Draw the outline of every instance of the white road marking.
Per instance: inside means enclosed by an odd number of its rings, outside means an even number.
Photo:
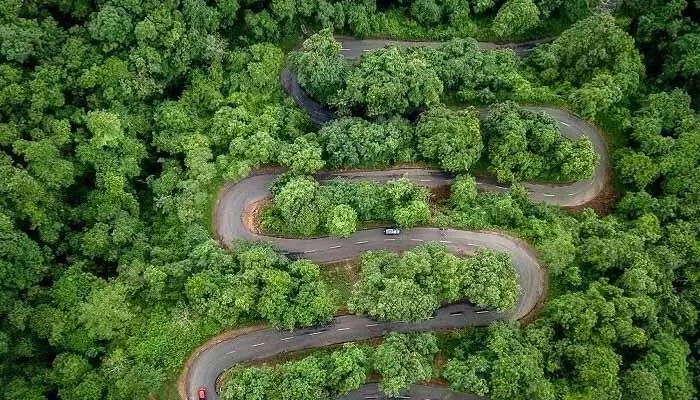
[[[493,185],[497,188],[506,190],[510,188],[507,187],[499,186],[497,185]]]
[[[483,310],[481,311],[477,311],[474,313],[478,314],[482,314],[490,312],[487,310]]]
[[[334,246],[330,246],[329,249],[335,249],[340,248],[343,246],[341,245],[336,245]]]
[[[364,325],[367,327],[373,327],[379,325],[378,323],[373,323],[375,324],[370,324]]]
[[[341,46],[340,50],[343,51],[347,51],[351,49],[346,48],[342,48]]]
[[[562,121],[560,121],[560,123],[568,127],[572,126],[571,125]]]
[[[393,238],[387,238],[383,240],[387,241],[394,241],[397,239]]]
[[[319,250],[317,249],[312,249],[314,250],[309,250],[302,252],[305,254],[313,253]]]
[[[477,185],[482,185],[485,183],[481,182],[476,182]]]
[[[355,245],[359,245],[364,244],[369,242],[367,241],[358,241],[360,242],[355,242]]]
[[[413,238],[409,240],[412,240],[410,241],[424,242],[424,240],[422,239]]]
[[[445,240],[440,240],[439,242],[441,243],[450,244],[453,242]]]
[[[351,328],[347,328],[347,327],[345,328],[338,328],[337,331],[343,331],[348,330]]]
[[[548,197],[555,197],[555,195],[553,194],[543,194],[543,196]]]
[[[574,193],[569,193],[568,196],[573,196],[576,194]]]
[[[282,338],[281,341],[286,341],[294,338],[297,336],[289,336],[291,337]]]
[[[420,179],[420,182],[430,182],[433,180],[429,179]]]
[[[310,336],[317,335],[325,332],[323,331],[319,331],[321,332],[317,332],[309,333]]]
[[[464,314],[462,312],[458,312],[456,313],[450,314],[450,316],[460,316]]]
[[[469,246],[481,247],[477,244],[473,243],[467,243],[468,247]]]
[[[232,350],[232,351],[225,353],[228,354],[236,353],[236,350]]]
[[[265,344],[264,342],[260,343],[250,346],[253,347],[257,347],[261,346]]]

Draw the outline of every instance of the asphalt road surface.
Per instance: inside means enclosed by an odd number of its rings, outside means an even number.
[[[469,255],[483,248],[510,253],[518,273],[521,290],[515,311],[502,313],[477,308],[468,304],[455,304],[439,309],[430,320],[419,322],[378,322],[365,317],[352,315],[337,317],[328,325],[288,332],[268,328],[218,343],[201,351],[194,359],[187,374],[185,386],[189,399],[196,399],[199,387],[208,387],[208,400],[217,400],[216,380],[223,371],[240,362],[266,359],[283,353],[379,337],[390,331],[413,332],[460,328],[467,326],[484,326],[496,320],[518,320],[532,311],[543,295],[546,275],[538,263],[534,252],[523,242],[500,233],[418,228],[404,231],[401,235],[388,237],[379,229],[363,230],[346,239],[335,238],[291,239],[262,236],[250,231],[243,221],[243,212],[251,205],[270,196],[269,188],[279,172],[253,173],[250,177],[234,183],[228,183],[222,190],[215,211],[214,221],[217,238],[226,247],[237,239],[267,242],[286,252],[318,262],[328,262],[356,257],[368,250],[387,249],[398,251],[406,250],[426,242],[441,242],[453,251]],[[563,135],[573,138],[584,135],[591,139],[600,161],[591,179],[568,184],[525,184],[531,199],[561,206],[574,206],[586,203],[597,195],[607,182],[610,166],[605,140],[596,128],[563,110],[543,107],[527,107],[534,111],[545,112],[559,121]],[[386,171],[331,173],[320,174],[317,179],[324,180],[339,176],[349,179],[384,181],[404,176],[422,186],[437,187],[452,183],[452,177],[439,171],[423,169],[395,169]],[[308,97],[298,85],[293,74],[284,71],[282,80],[287,90],[303,108],[307,110],[315,121],[322,123],[334,118],[333,114]],[[400,398],[477,400],[475,396],[455,392],[439,387],[415,385]],[[367,50],[391,44],[436,46],[436,43],[416,42],[362,41],[343,39],[342,44],[346,58],[358,57]],[[376,384],[367,384],[342,399],[380,399]],[[478,181],[479,189],[491,191],[507,191],[507,188],[485,181]],[[510,47],[521,53],[532,47],[482,44],[483,48]],[[482,117],[489,111],[481,109]]]
[[[388,331],[410,332],[460,328],[467,326],[485,326],[495,320],[507,319],[516,320],[528,314],[542,297],[546,277],[539,265],[535,253],[523,242],[499,233],[466,231],[432,228],[417,228],[404,231],[401,235],[389,237],[383,235],[382,229],[363,230],[346,239],[328,237],[312,239],[291,239],[262,236],[250,231],[243,221],[243,211],[256,202],[270,196],[269,188],[278,173],[261,173],[227,185],[222,191],[215,210],[215,230],[218,238],[225,247],[238,239],[267,242],[284,251],[318,262],[326,262],[357,257],[367,250],[387,249],[398,251],[406,250],[426,242],[441,242],[453,251],[468,255],[484,248],[510,253],[518,273],[521,291],[515,311],[502,313],[479,309],[468,304],[454,304],[440,309],[431,319],[421,322],[378,322],[362,316],[338,316],[327,326],[297,330],[290,332],[269,328],[219,343],[202,351],[195,359],[189,371],[186,385],[188,395],[194,400],[198,387],[208,387],[210,399],[216,399],[216,379],[223,371],[239,362],[265,359],[282,353],[383,336]],[[430,187],[440,186],[451,182],[451,177],[438,171],[418,169],[398,169],[387,171],[353,172],[318,175],[323,180],[339,176],[353,180],[374,180],[379,182],[404,176],[416,183]],[[417,387],[418,392],[433,389]]]
[[[535,202],[543,201],[548,204],[566,207],[579,206],[592,200],[605,188],[611,176],[611,163],[606,142],[601,131],[592,125],[563,109],[548,107],[525,106],[525,109],[546,114],[558,121],[562,136],[573,139],[586,136],[591,140],[593,147],[599,158],[593,176],[589,179],[566,184],[527,183],[523,185],[528,190],[530,199]],[[317,125],[322,125],[336,118],[335,113],[313,99],[301,87],[291,70],[283,69],[281,76],[281,81],[286,91]],[[440,42],[414,42],[383,40],[358,40],[341,38],[341,52],[347,59],[356,59],[366,52],[389,45],[397,45],[409,47],[424,46],[437,47]],[[506,44],[480,43],[481,47],[486,49],[507,48],[513,49],[517,54],[525,54],[541,41],[532,41],[519,44]],[[478,181],[479,189],[498,192],[508,191],[506,187],[493,183],[492,179]],[[485,119],[488,114],[488,108],[480,108],[481,119]]]

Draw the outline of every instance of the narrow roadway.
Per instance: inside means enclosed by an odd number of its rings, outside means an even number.
[[[302,329],[289,332],[268,328],[220,342],[203,350],[194,357],[186,376],[185,389],[189,399],[196,399],[197,391],[201,386],[209,389],[208,400],[215,400],[219,397],[215,390],[217,378],[223,371],[240,362],[265,359],[287,352],[379,337],[390,331],[406,332],[429,331],[475,326],[485,326],[496,320],[519,320],[532,311],[541,299],[545,288],[546,274],[539,265],[534,251],[523,242],[500,233],[418,228],[405,231],[399,237],[385,237],[380,229],[359,231],[349,238],[286,239],[258,235],[250,230],[243,220],[244,211],[253,204],[270,196],[269,188],[279,172],[266,172],[259,171],[240,181],[228,183],[221,191],[215,210],[214,222],[216,235],[222,245],[228,247],[235,240],[263,241],[274,245],[282,251],[318,262],[327,262],[357,257],[367,250],[387,249],[398,251],[406,250],[426,242],[441,242],[453,251],[471,254],[482,248],[510,253],[518,274],[521,291],[515,311],[500,313],[476,308],[467,304],[456,304],[441,308],[430,320],[419,322],[377,322],[365,317],[352,315],[337,317],[329,324],[322,327]],[[563,135],[573,138],[584,135],[591,139],[595,150],[601,157],[592,179],[568,184],[525,184],[531,199],[561,206],[574,206],[584,204],[594,198],[606,184],[609,176],[610,163],[605,140],[597,129],[563,110],[544,107],[527,107],[535,111],[545,112],[560,122]],[[340,175],[347,179],[384,181],[404,176],[417,184],[429,187],[443,186],[452,182],[452,177],[439,171],[423,169],[395,169],[386,171],[331,173],[320,174],[317,178],[323,181]],[[294,76],[287,71],[283,71],[282,80],[288,92],[315,120],[334,116],[307,96],[299,86]],[[431,386],[416,385],[405,394],[406,398],[419,398],[474,400],[478,397]],[[385,46],[388,41],[343,41],[343,48],[349,58],[359,56],[367,49]],[[378,398],[376,385],[368,384],[343,399]],[[505,187],[479,180],[479,189],[490,191],[508,191]],[[525,51],[525,47],[509,46],[518,52]],[[484,116],[488,110],[480,110]]]
[[[547,184],[525,183],[524,187],[528,190],[530,199],[534,202],[542,201],[548,204],[566,207],[583,205],[594,199],[607,185],[611,176],[611,162],[605,138],[599,129],[565,110],[560,108],[537,106],[524,106],[527,110],[544,113],[558,121],[562,136],[573,139],[587,136],[591,141],[595,152],[600,157],[592,178],[568,184]],[[315,124],[322,125],[336,118],[335,113],[313,99],[301,87],[296,77],[290,69],[284,68],[281,74],[281,82],[286,91],[295,101],[299,107],[305,110]],[[341,54],[348,59],[356,59],[366,52],[389,45],[412,47],[426,46],[437,47],[441,42],[418,42],[383,40],[361,40],[338,38],[341,42]],[[480,42],[482,49],[511,49],[517,54],[522,55],[526,54],[537,44],[544,42],[540,40],[514,44],[499,44]],[[481,190],[505,192],[508,188],[495,184],[490,180],[479,180],[478,184]],[[482,120],[488,116],[488,108],[483,107],[479,110]]]
[[[453,251],[469,255],[482,248],[510,253],[518,274],[521,291],[515,310],[506,314],[480,309],[467,304],[455,304],[440,309],[430,320],[419,322],[377,322],[365,317],[352,315],[337,317],[329,325],[319,328],[302,329],[289,332],[269,328],[219,343],[202,351],[195,359],[188,373],[187,393],[193,399],[199,386],[209,388],[209,399],[216,399],[215,386],[217,377],[226,369],[239,362],[264,359],[286,352],[378,337],[389,331],[410,332],[460,328],[466,326],[486,326],[492,321],[506,319],[519,320],[533,310],[543,294],[546,277],[539,265],[535,253],[523,242],[500,233],[463,231],[450,229],[418,228],[407,230],[397,237],[385,237],[381,229],[363,230],[346,239],[328,237],[312,239],[292,239],[263,236],[252,232],[243,220],[243,212],[255,203],[270,196],[269,188],[278,173],[261,173],[228,185],[223,189],[215,210],[215,231],[220,242],[227,247],[235,240],[263,241],[272,244],[281,250],[318,262],[326,262],[357,257],[367,250],[388,249],[401,252],[426,242],[441,242]],[[340,176],[353,180],[368,180],[383,181],[403,176],[418,184],[433,187],[447,184],[452,180],[441,172],[419,169],[399,169],[388,171],[354,172],[320,175],[321,180]]]

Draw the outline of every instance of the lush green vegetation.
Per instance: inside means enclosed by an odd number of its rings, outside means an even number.
[[[440,305],[465,300],[482,307],[491,308],[501,311],[511,311],[517,302],[519,291],[518,276],[507,254],[490,251],[479,251],[472,257],[460,258],[449,252],[446,246],[435,244],[427,244],[405,252],[400,256],[387,251],[367,252],[360,260],[361,273],[358,281],[353,288],[352,295],[348,302],[350,310],[356,313],[365,313],[379,320],[421,320],[428,319]]]
[[[225,252],[212,239],[209,220],[211,199],[224,179],[239,179],[261,165],[281,164],[300,177],[323,168],[381,166],[424,159],[463,175],[453,187],[451,204],[437,210],[433,223],[469,229],[503,228],[536,245],[551,274],[550,298],[538,319],[523,330],[505,324],[458,336],[443,350],[449,356],[445,376],[452,386],[501,399],[691,399],[700,377],[698,321],[700,240],[700,131],[696,112],[700,91],[698,1],[621,0],[617,17],[590,16],[598,1],[528,0],[406,0],[398,2],[303,0],[270,2],[179,0],[156,1],[8,0],[0,3],[0,366],[1,399],[162,399],[193,347],[227,327],[266,320],[284,328],[327,320],[334,307],[317,267],[303,261],[292,262],[263,247],[244,246]],[[492,154],[491,139],[476,141],[471,111],[446,112],[441,103],[461,106],[491,104],[507,101],[563,104],[600,125],[615,139],[614,164],[621,197],[611,216],[600,217],[589,211],[567,214],[553,207],[531,204],[519,185],[506,195],[477,194],[473,180],[465,174],[478,155]],[[286,51],[298,43],[300,26],[315,32],[324,27],[360,37],[377,34],[418,38],[530,38],[540,34],[564,32],[522,61],[508,51],[481,51],[472,39],[453,40],[436,49],[378,50],[352,66],[334,56],[340,50],[327,34],[290,57],[304,86],[319,99],[347,114],[376,118],[371,123],[348,117],[318,131],[280,88],[279,77]],[[371,365],[385,376],[388,391],[427,376],[426,361],[434,351],[429,339],[389,339],[385,356]],[[397,219],[393,208],[378,212],[365,200],[349,205],[343,198],[314,218],[315,210],[297,209],[303,233],[349,234],[353,219]],[[274,382],[270,391],[293,386],[297,371],[322,385],[300,386],[310,396],[348,389],[363,377],[358,368],[339,370],[319,361],[279,374],[265,372],[248,379]],[[519,148],[529,167],[558,149],[577,165],[545,163],[536,174],[557,179],[577,178],[591,167],[585,146],[575,152],[557,143],[545,151]],[[324,188],[299,177],[289,194],[316,197]],[[526,136],[550,131],[521,126],[529,117],[513,113],[514,132]],[[425,204],[422,196],[401,216],[410,227]],[[493,163],[525,180],[515,165]]]
[[[524,110],[514,103],[501,103],[491,108],[484,127],[491,170],[500,182],[519,182],[536,179],[544,179],[556,181],[573,181],[589,178],[593,175],[598,156],[594,151],[590,139],[584,138],[574,140],[565,138],[561,134],[558,121],[544,114]]]
[[[345,394],[365,383],[370,372],[378,372],[382,378],[380,386],[386,395],[397,396],[411,384],[427,380],[434,376],[434,359],[438,349],[436,338],[431,334],[399,334],[391,333],[386,336],[381,344],[375,347],[347,344],[332,352],[309,356],[272,367],[267,366],[239,367],[227,373],[229,377],[224,383],[221,394],[222,400],[263,400],[270,399],[301,400],[322,400]]]
[[[285,233],[295,235],[327,234],[346,237],[355,232],[358,222],[377,221],[393,221],[400,226],[409,228],[428,221],[430,214],[428,202],[428,192],[425,188],[414,184],[406,178],[388,181],[382,185],[371,181],[350,181],[338,178],[320,184],[311,178],[305,177],[282,176],[275,184],[272,191],[275,196],[272,203],[263,212],[260,218],[260,224],[266,230],[273,233]]]
[[[373,361],[373,355],[368,348],[362,347],[353,344],[349,344],[328,354],[311,355],[300,360],[290,361],[274,367],[265,366],[255,367],[238,367],[226,373],[229,378],[225,381],[221,394],[221,400],[261,400],[274,399],[297,400],[311,400],[330,399],[338,395],[344,394],[358,387],[365,382]]]
[[[477,41],[473,39],[456,39],[446,42],[435,48],[408,48],[392,46],[372,51],[353,64],[339,56],[341,44],[334,39],[330,30],[326,29],[306,39],[300,50],[290,53],[289,62],[299,76],[299,81],[308,93],[317,99],[334,107],[342,114],[354,114],[380,119],[396,115],[408,115],[440,103],[442,97],[448,97],[474,104],[488,104],[504,100],[541,101],[555,96],[548,89],[529,82],[524,71],[519,70],[520,61],[512,51],[506,50],[495,51],[481,50]]]
[[[340,43],[335,41],[330,30],[325,30],[306,40],[300,50],[291,53],[290,60],[303,87],[316,98],[336,108],[342,114],[357,114],[380,121],[370,122],[356,118],[344,118],[334,121],[320,129],[319,138],[331,167],[382,166],[402,161],[421,160],[437,164],[446,171],[460,173],[472,171],[482,157],[482,151],[486,146],[485,162],[500,181],[509,182],[537,179],[567,181],[583,179],[591,176],[598,160],[588,139],[572,140],[561,136],[559,124],[549,117],[521,109],[513,102],[495,103],[506,100],[536,102],[564,100],[554,92],[571,89],[572,82],[563,82],[553,90],[527,81],[523,66],[512,51],[481,51],[477,42],[472,39],[450,41],[436,48],[410,48],[390,47],[369,52],[354,66],[339,56]],[[536,66],[551,80],[545,82],[553,84],[558,78],[548,73],[544,61],[562,63],[571,58],[581,59],[582,55],[558,54],[557,49],[576,39],[564,36],[553,43],[548,53],[539,50],[532,58],[544,60]],[[583,87],[572,91],[572,104],[576,105],[579,98],[604,108],[600,93],[589,88],[591,81],[604,78],[584,76],[575,83]],[[469,108],[456,111],[441,105],[442,98],[475,104],[494,104],[490,109],[488,119],[481,126],[477,110]],[[628,44],[623,33],[613,25],[599,36],[613,35],[616,41]],[[411,117],[417,115],[415,128],[394,116],[399,115]],[[629,50],[618,50],[619,64],[628,62]],[[590,19],[589,24],[614,24],[610,18]],[[579,110],[591,116],[590,104]],[[615,80],[627,76],[629,71],[621,71]],[[610,98],[607,107],[621,98]],[[605,90],[617,90],[606,83]],[[580,29],[591,29],[588,25],[582,24]],[[591,64],[600,61],[593,58]]]
[[[413,128],[404,120],[395,118],[383,123],[374,123],[358,118],[347,117],[335,120],[323,126],[318,132],[318,139],[321,144],[329,168],[385,167],[396,163],[413,161],[416,157],[413,142]]]

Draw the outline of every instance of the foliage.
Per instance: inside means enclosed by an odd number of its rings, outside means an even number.
[[[514,53],[510,50],[482,50],[478,42],[473,39],[454,39],[440,44],[438,48],[432,51],[427,51],[426,56],[434,67],[443,83],[445,89],[456,94],[457,99],[470,103],[489,104],[497,101],[510,100],[527,101],[536,100],[536,90],[519,68],[520,62]]]
[[[335,105],[346,112],[354,108],[359,108],[369,117],[373,118],[398,114],[402,115],[438,104],[443,90],[443,85],[436,72],[431,68],[427,61],[415,52],[402,48],[392,46],[372,51],[363,57],[357,65],[348,74],[345,88],[339,93],[339,99]]]
[[[322,157],[322,150],[317,142],[301,137],[297,137],[293,142],[282,146],[278,159],[280,164],[288,168],[292,173],[299,174],[311,174],[317,171],[323,167],[325,163]]]
[[[387,181],[383,184],[367,181],[356,182],[338,178],[325,182],[321,185],[307,177],[292,177],[287,180],[283,178],[278,181],[273,189],[274,196],[272,204],[261,214],[261,224],[267,231],[296,234],[307,236],[320,233],[326,233],[336,236],[347,237],[355,232],[357,221],[395,221],[400,227],[411,227],[427,221],[431,215],[427,202],[428,194],[425,188],[416,185],[405,178]]]
[[[411,384],[429,380],[433,374],[433,360],[438,350],[435,336],[429,333],[413,334],[403,334],[389,333],[375,351],[373,359],[373,366],[382,377],[380,388],[386,395],[396,397]]]
[[[483,146],[480,133],[478,113],[472,109],[456,112],[441,107],[431,109],[421,114],[416,129],[416,135],[418,139],[418,148],[424,158],[430,160],[438,161],[443,170],[453,172],[467,172],[473,164],[479,160]]]
[[[590,139],[584,138],[573,140],[562,136],[557,121],[545,114],[528,111],[514,103],[509,102],[496,105],[491,108],[484,126],[484,135],[486,136],[490,166],[499,181],[509,182],[542,179],[566,181],[575,181],[592,177],[598,155],[594,151]]]
[[[538,47],[530,58],[532,63],[543,82],[557,85],[563,90],[569,92],[568,98],[578,112],[585,118],[592,118],[621,102],[638,90],[643,69],[639,53],[634,45],[634,40],[617,25],[614,18],[605,14],[596,14],[573,25],[550,44]]]
[[[346,113],[377,116],[376,125],[350,119],[313,133],[308,118],[280,88],[280,70],[297,31],[326,28],[360,37],[394,35],[415,38],[494,37],[494,28],[506,36],[550,35],[589,15],[599,1],[534,0],[541,22],[528,32],[537,14],[529,1],[462,0],[385,2],[312,0],[258,2],[179,0],[161,2],[54,0],[48,2],[8,0],[0,5],[0,296],[0,381],[5,399],[128,399],[161,398],[160,388],[172,380],[193,348],[227,326],[267,318],[284,327],[325,321],[332,311],[316,268],[303,261],[289,262],[268,249],[242,247],[225,252],[210,240],[209,221],[212,194],[223,179],[239,179],[258,166],[279,163],[300,175],[327,168],[382,166],[418,159],[417,138],[409,124],[395,119],[400,112],[411,118],[442,100],[484,105],[507,100],[531,103],[568,101],[584,118],[591,118],[610,133],[621,197],[612,216],[601,218],[586,210],[568,215],[550,207],[528,203],[525,189],[516,185],[508,195],[475,194],[473,181],[462,177],[453,188],[451,207],[430,218],[437,224],[466,228],[510,230],[537,247],[551,275],[550,300],[536,322],[519,334],[502,335],[506,351],[484,350],[483,341],[470,346],[470,364],[456,364],[465,375],[453,383],[481,391],[510,393],[514,385],[545,399],[547,384],[532,386],[523,382],[541,383],[540,365],[557,398],[693,398],[700,362],[697,331],[699,236],[698,121],[698,1],[624,0],[617,18],[596,15],[573,24],[550,45],[540,46],[526,62],[526,70],[511,50],[483,51],[473,39],[456,39],[435,49],[379,50],[354,66],[336,58],[339,48],[326,31],[310,40],[293,59],[303,85]],[[287,200],[330,197],[323,210],[344,204],[355,210],[358,220],[393,219],[408,225],[426,222],[426,192],[400,181],[382,189],[373,183],[315,185],[297,181]],[[349,389],[363,380],[365,368],[343,358],[333,367],[310,362],[291,370],[271,388],[292,399],[323,394],[318,381]],[[291,216],[299,215],[304,229],[326,230],[329,221],[288,203]],[[518,380],[491,379],[512,350]],[[261,374],[252,377],[264,390],[240,396],[272,398]],[[346,234],[349,219],[340,218],[331,225]],[[407,383],[399,369],[392,382]]]
[[[522,334],[515,323],[499,322],[491,325],[483,336],[480,349],[473,352],[469,349],[469,340],[455,350],[456,357],[449,360],[444,368],[443,374],[451,387],[457,390],[474,393],[481,396],[487,395],[494,400],[509,399],[535,399],[542,400],[555,398],[554,386],[545,376],[545,358],[537,343]]]
[[[345,204],[340,204],[331,208],[328,216],[326,228],[331,235],[342,237],[348,237],[355,232],[357,219],[357,213],[353,208]]]
[[[539,18],[540,12],[536,4],[531,0],[508,0],[503,7],[499,9],[498,13],[494,19],[492,28],[498,37],[510,37],[522,34],[538,26],[540,22]]]
[[[469,205],[477,198],[477,187],[475,179],[473,177],[466,175],[459,175],[451,187],[450,203],[453,209],[460,211],[465,211],[469,209]]]
[[[345,80],[349,69],[347,64],[340,56],[340,43],[336,41],[330,29],[324,29],[304,41],[300,50],[290,53],[289,61],[293,67],[301,85],[309,92],[314,94],[318,100],[327,103],[333,102],[337,94],[345,85]]]
[[[453,302],[464,299],[484,307],[493,308],[503,311],[512,310],[516,304],[519,291],[518,276],[507,254],[481,250],[472,257],[461,259],[449,252],[445,246],[434,243],[429,243],[405,252],[401,256],[385,251],[369,252],[362,256],[360,263],[361,273],[358,282],[354,285],[348,305],[354,313],[366,313],[375,318],[382,320],[421,320],[429,318],[441,304]]]
[[[357,118],[347,117],[333,121],[321,128],[318,133],[319,140],[324,150],[324,157],[331,168],[345,168],[379,166],[388,166],[395,163],[412,161],[414,157],[413,140],[413,129],[404,121],[400,119],[392,119],[384,123],[373,123]]]
[[[482,50],[475,39],[452,39],[432,48],[389,47],[372,51],[363,56],[358,62],[348,67],[344,74],[330,76],[319,72],[325,69],[319,67],[315,78],[319,81],[316,88],[310,85],[304,86],[309,93],[323,102],[338,109],[343,114],[365,115],[372,118],[385,118],[397,115],[411,115],[438,104],[443,93],[469,103],[486,104],[501,100],[538,101],[553,97],[546,88],[535,87],[519,68],[520,62],[512,50]],[[313,67],[315,58],[320,57],[313,48],[292,53],[293,60],[298,64],[303,59],[310,58],[309,65]],[[330,34],[324,30],[324,40],[331,40]],[[341,84],[336,81],[345,76],[345,81]],[[510,28],[515,25],[504,21]]]

